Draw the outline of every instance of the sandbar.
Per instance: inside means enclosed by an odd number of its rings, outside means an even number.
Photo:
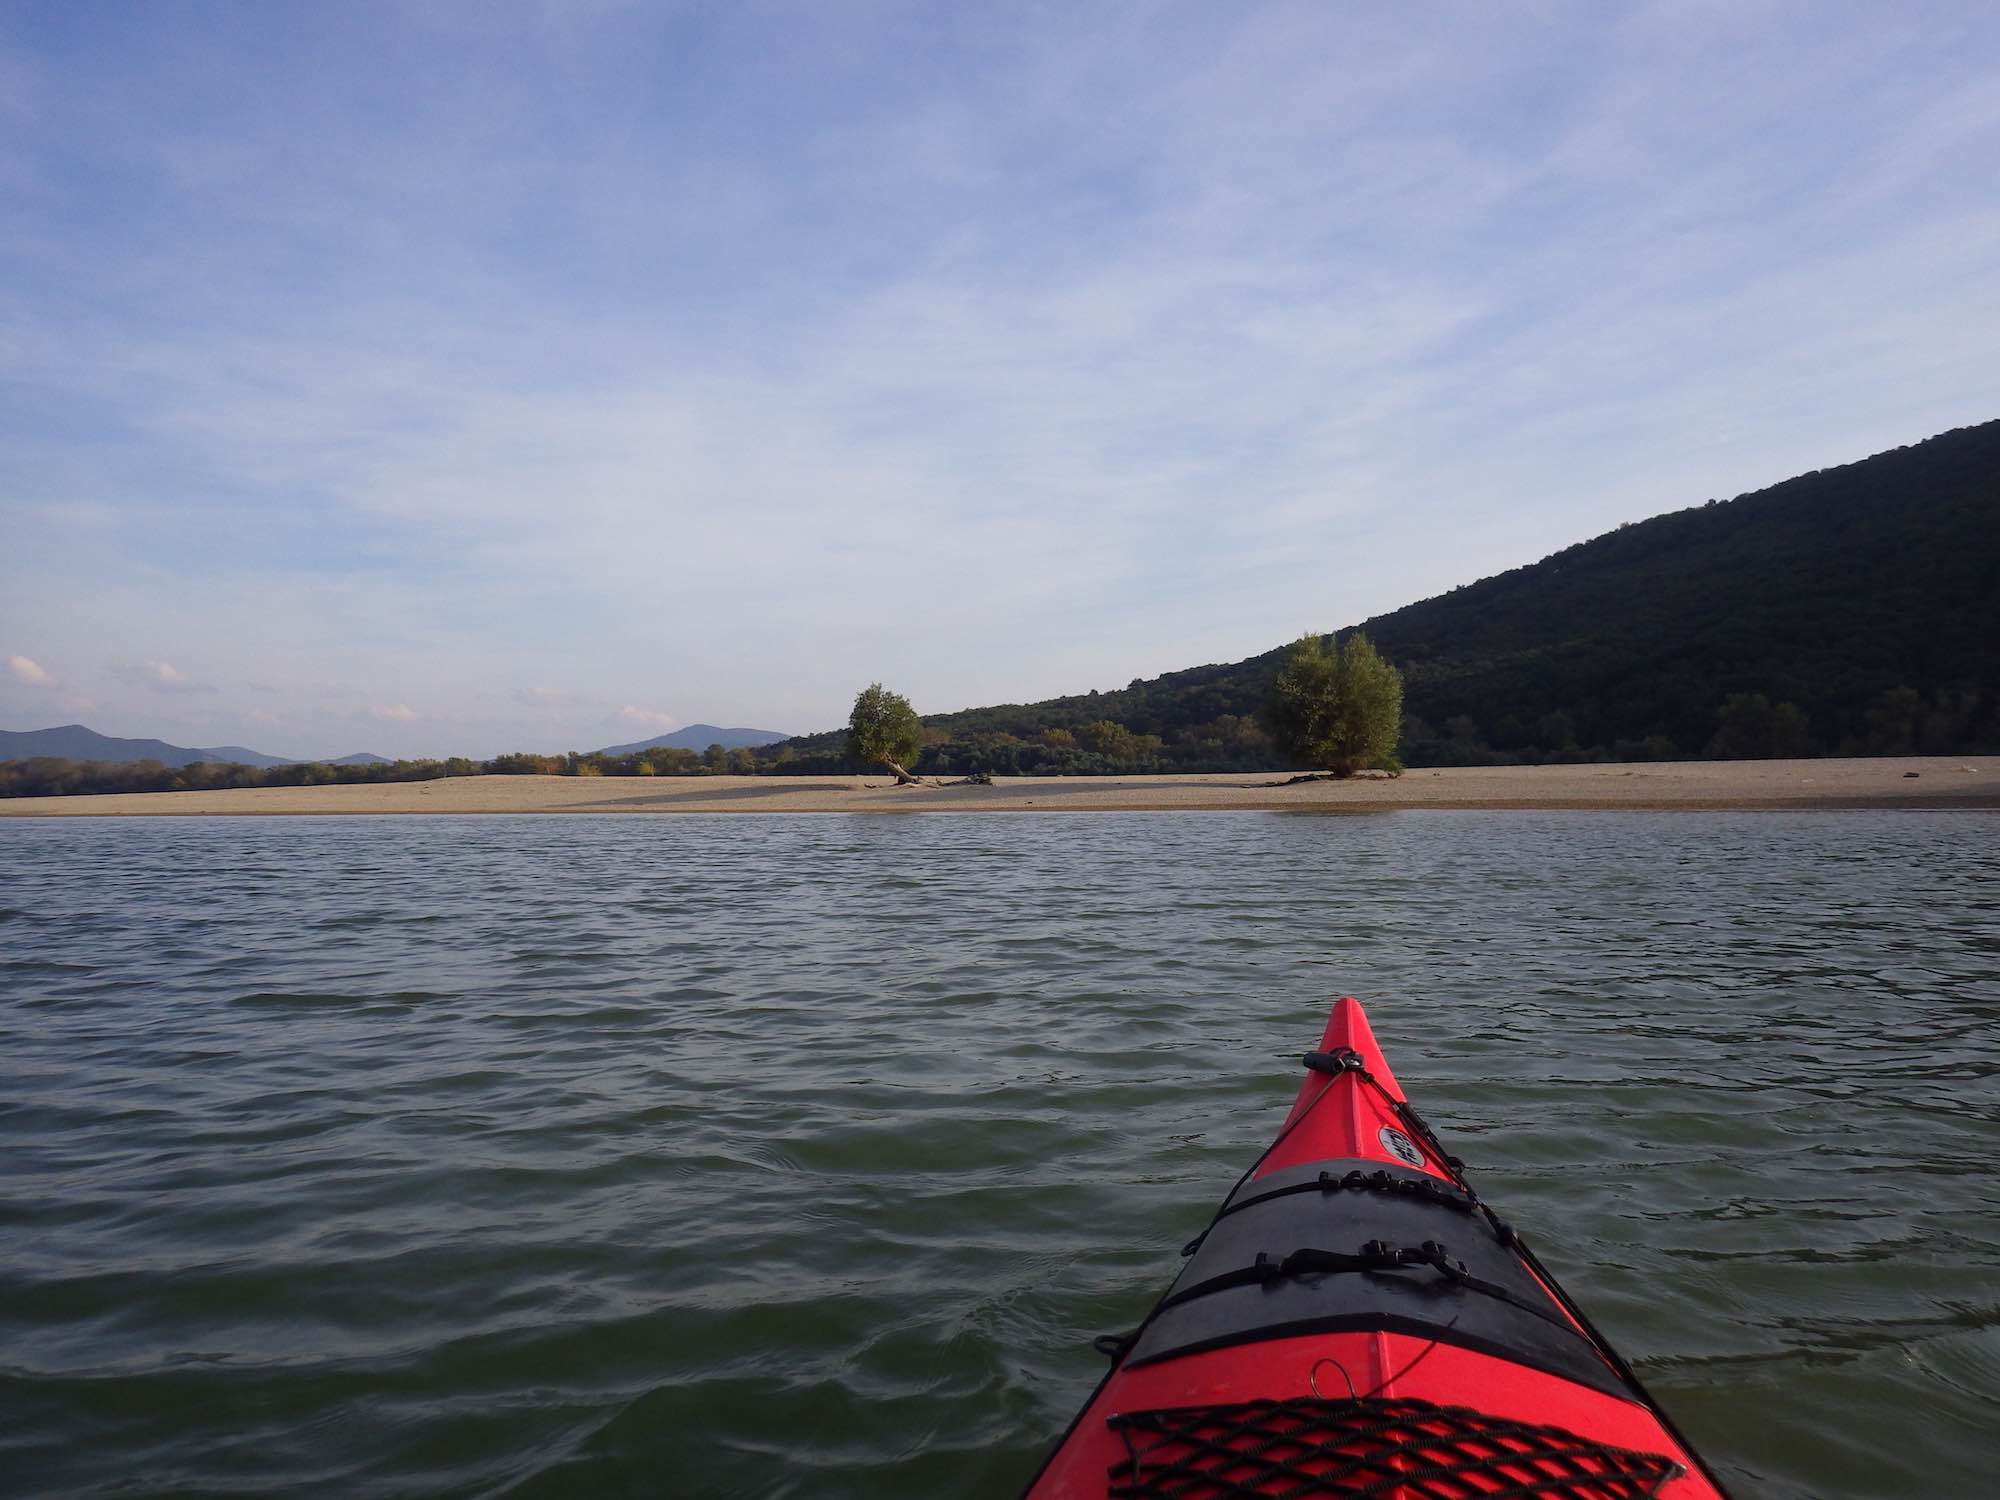
[[[419,782],[0,799],[0,817],[71,816],[609,813],[724,813],[1175,811],[1382,811],[1428,809],[1671,810],[1847,808],[2000,808],[2000,757],[1909,757],[1813,760],[1424,768],[1393,779],[1364,777],[1287,785],[1281,773],[997,779],[990,785],[895,786],[888,776],[780,776],[638,777],[478,776]]]

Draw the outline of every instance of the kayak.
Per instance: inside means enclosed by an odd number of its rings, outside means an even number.
[[[1366,1496],[1389,1500],[1468,1500],[1482,1496],[1695,1500],[1727,1493],[1625,1364],[1508,1223],[1483,1201],[1402,1092],[1354,998],[1338,1000],[1282,1129],[1183,1253],[1188,1263],[1134,1333],[1098,1340],[1112,1367],[1024,1492],[1027,1500],[1214,1500],[1236,1496]]]

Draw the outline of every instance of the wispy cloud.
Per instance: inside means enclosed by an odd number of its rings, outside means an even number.
[[[213,684],[196,681],[172,664],[162,660],[151,660],[146,662],[128,664],[114,668],[114,675],[122,681],[160,693],[171,694],[212,693],[218,691]]]
[[[373,718],[400,723],[408,723],[416,721],[419,715],[407,705],[402,703],[371,706],[369,713]]]
[[[52,689],[60,686],[58,679],[37,662],[23,655],[14,654],[7,657],[6,662],[9,673],[16,681],[31,687]]]
[[[1,590],[54,637],[111,653],[168,620],[202,680],[294,682],[300,732],[329,735],[385,682],[427,706],[410,748],[489,750],[590,729],[600,704],[651,730],[658,683],[698,719],[824,728],[878,676],[934,709],[1075,690],[1250,651],[1430,594],[1639,515],[1752,486],[2000,412],[2000,211],[1964,189],[1964,162],[2000,155],[2000,17],[1874,14],[1843,27],[1775,8],[1558,4],[1529,17],[1468,12],[1447,33],[1356,8],[1259,6],[1008,19],[942,6],[897,23],[937,66],[908,71],[871,24],[799,12],[784,43],[749,16],[717,19],[698,72],[640,80],[627,58],[675,55],[646,8],[571,15],[553,30],[523,11],[482,11],[476,54],[436,18],[407,22],[392,62],[371,48],[371,110],[351,108],[352,21],[308,7],[258,30],[63,29],[12,55],[25,114],[10,149],[34,188],[0,229],[0,369],[67,413],[0,455]],[[626,126],[602,131],[525,60],[550,53]],[[167,185],[122,199],[114,236],[79,183]]]

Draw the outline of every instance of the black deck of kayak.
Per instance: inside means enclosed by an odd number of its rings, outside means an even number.
[[[1234,1192],[1124,1359],[1127,1368],[1240,1344],[1318,1333],[1381,1331],[1457,1345],[1531,1367],[1629,1401],[1634,1394],[1572,1323],[1512,1247],[1462,1194],[1425,1173],[1367,1160],[1336,1160],[1288,1168],[1245,1182]]]

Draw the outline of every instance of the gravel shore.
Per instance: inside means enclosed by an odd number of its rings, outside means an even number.
[[[992,785],[892,786],[886,776],[599,778],[484,776],[409,783],[33,798],[0,801],[0,816],[290,815],[440,813],[1114,811],[1253,810],[1347,811],[1440,808],[1537,809],[2000,808],[2000,757],[1670,763],[1422,769],[1397,777],[1289,784],[1278,774],[1073,778],[1001,778]]]

